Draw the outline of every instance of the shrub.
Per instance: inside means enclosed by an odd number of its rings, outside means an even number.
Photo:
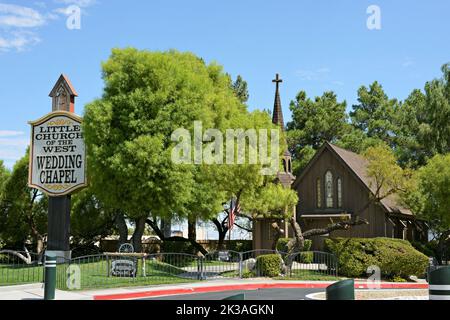
[[[190,242],[186,241],[163,241],[161,245],[161,252],[166,253],[180,253],[191,254],[195,253],[195,249],[191,244]]]
[[[280,255],[276,254],[268,254],[266,255],[261,255],[256,258],[256,268],[257,274],[261,276],[274,277],[278,276],[281,272],[281,268],[282,260]]]
[[[437,257],[438,253],[438,241],[435,240],[424,243],[415,241],[411,243],[415,249],[423,253],[429,257]]]
[[[314,253],[312,252],[301,252],[298,257],[298,262],[302,263],[307,264],[313,263],[314,257]]]
[[[287,246],[288,242],[292,239],[288,238],[281,238],[279,239],[278,240],[277,245],[276,247],[278,251],[283,252],[287,252]],[[305,239],[303,251],[309,251],[311,248],[312,244],[312,240],[306,239]]]
[[[408,281],[400,277],[396,276],[391,280],[394,282],[406,282]]]
[[[240,252],[252,251],[252,241],[250,240],[236,240],[229,243],[227,241],[227,245],[229,248],[229,250]]]
[[[423,276],[428,265],[428,257],[418,251],[407,241],[398,239],[382,238],[358,239],[360,238],[340,238],[336,239],[325,239],[326,250],[336,255],[339,263],[339,273],[344,276],[351,277],[362,277],[367,276],[366,271],[369,266],[374,265],[380,267],[382,277],[391,279],[396,277],[407,278],[412,275]]]

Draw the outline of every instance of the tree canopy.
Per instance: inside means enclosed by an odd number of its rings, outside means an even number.
[[[195,160],[196,136],[195,123],[200,121],[203,129],[213,128],[224,134],[227,129],[242,129],[244,136],[247,129],[270,129],[274,128],[267,113],[257,111],[249,113],[235,89],[244,87],[243,83],[232,85],[229,77],[218,64],[206,65],[203,60],[190,53],[181,53],[176,51],[160,52],[139,51],[128,47],[128,49],[114,49],[111,56],[103,65],[104,92],[103,97],[87,105],[83,123],[88,152],[89,173],[94,192],[103,203],[111,208],[120,209],[142,229],[142,224],[149,217],[192,218],[211,219],[223,210],[222,203],[233,197],[239,198],[245,193],[254,193],[255,189],[263,186],[262,164],[237,163],[222,165],[216,162],[216,147],[226,149],[225,139],[221,141],[213,135],[203,150],[209,150],[210,157],[206,157],[202,163],[174,163],[172,155],[180,141],[173,141],[173,134],[178,128],[193,137],[187,144],[193,144],[194,155],[188,151],[188,158]],[[200,140],[205,140],[202,130]],[[250,152],[247,147],[246,154]]]

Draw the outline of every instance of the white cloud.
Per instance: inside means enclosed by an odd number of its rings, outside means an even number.
[[[415,61],[410,57],[405,57],[404,61],[402,63],[402,67],[405,67],[406,68],[411,66],[415,64]]]
[[[332,84],[339,86],[343,86],[346,84],[344,82],[340,81],[332,81]]]
[[[41,8],[45,9],[47,6],[48,5],[44,2],[40,1],[36,1],[35,3],[34,1],[34,5]]]
[[[296,73],[298,77],[302,80],[307,81],[313,81],[322,80],[326,78],[328,78],[327,77],[331,71],[330,69],[326,67],[322,67],[315,70],[306,70],[302,69],[297,71]]]
[[[29,139],[4,139],[0,138],[0,146],[19,147],[26,146],[30,143]]]
[[[53,2],[34,1],[33,6],[41,11],[28,7],[0,2],[0,52],[19,51],[23,51],[42,41],[34,29],[41,27],[54,20],[58,20],[62,16],[66,16],[72,13],[67,11],[70,6],[77,6],[81,8],[85,8],[96,4],[97,0],[53,0]],[[67,6],[62,8],[53,8],[56,6],[63,6]]]
[[[6,37],[2,37],[0,34],[0,51],[11,51],[9,50],[23,51],[30,46],[34,45],[40,42],[42,40],[34,33],[32,32],[16,31],[11,33]]]
[[[68,5],[75,5],[81,7],[86,7],[94,5],[96,2],[96,0],[56,0],[57,3],[60,3]]]
[[[24,135],[24,132],[20,131],[6,130],[0,130],[0,137],[8,137]]]
[[[32,28],[36,27],[41,26],[45,23],[45,18],[37,11],[31,8],[16,5],[0,3],[0,26],[12,27],[25,28]]]
[[[0,160],[4,161],[5,166],[11,169],[17,160],[24,156],[27,148],[30,142],[30,140],[25,137],[25,133],[21,131],[9,130],[0,130]]]

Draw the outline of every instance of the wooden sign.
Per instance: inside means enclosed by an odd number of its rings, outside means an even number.
[[[32,125],[31,136],[29,182],[30,187],[39,189],[50,196],[60,196],[67,195],[87,186],[86,171],[86,150],[81,127],[82,119],[73,113],[66,111],[56,111],[48,114],[42,118],[28,123]]]

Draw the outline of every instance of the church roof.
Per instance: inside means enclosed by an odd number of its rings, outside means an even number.
[[[376,193],[374,179],[368,176],[367,171],[368,162],[364,157],[360,155],[327,142],[318,150],[318,151],[295,181],[293,185],[295,187],[303,177],[308,170],[320,155],[323,151],[327,149],[337,156],[351,171],[362,184],[374,194]],[[382,206],[390,213],[396,213],[412,215],[412,212],[408,209],[400,205],[396,195],[395,194],[384,198],[381,201]]]
[[[62,83],[65,85],[68,90],[70,95],[73,96],[78,96],[78,95],[72,84],[70,80],[65,74],[61,74],[58,80],[53,88],[50,93],[49,96],[52,97],[56,95],[56,92],[61,84]]]

